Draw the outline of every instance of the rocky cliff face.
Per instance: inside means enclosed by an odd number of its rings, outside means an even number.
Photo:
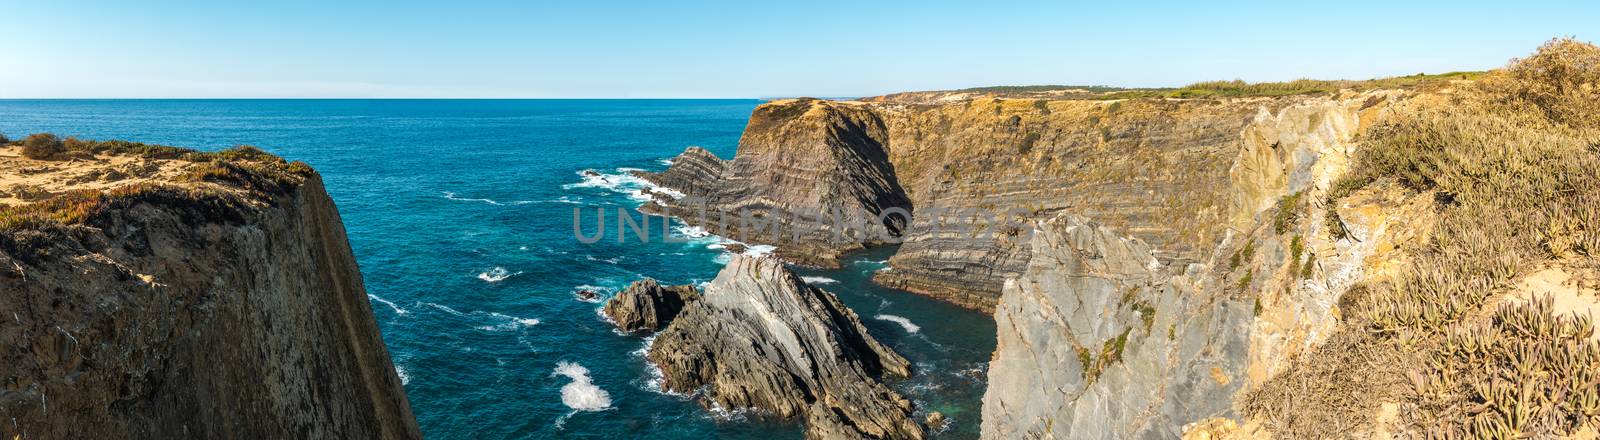
[[[1196,241],[1195,249],[1209,249],[1197,260],[1161,258],[1144,240],[1070,214],[1039,224],[1027,270],[1006,286],[996,315],[999,343],[985,399],[983,430],[986,438],[1170,438],[1182,435],[1185,426],[1241,418],[1244,392],[1257,388],[1328,337],[1339,321],[1338,298],[1370,270],[1373,252],[1407,236],[1397,224],[1416,214],[1393,200],[1376,200],[1341,212],[1360,238],[1347,240],[1331,239],[1321,210],[1310,207],[1347,168],[1359,132],[1385,115],[1406,97],[1389,91],[1339,97],[1306,99],[1273,111],[1264,108],[1241,129],[1224,196],[1228,229],[1209,243]]]
[[[108,153],[71,163],[29,161],[0,150],[4,178],[30,179],[55,197],[2,209],[0,221],[0,309],[6,317],[0,322],[0,410],[7,420],[0,429],[5,438],[420,438],[419,431],[376,325],[337,211],[313,170],[250,151],[212,155],[164,151]],[[98,168],[127,166],[138,173],[104,172]]]
[[[1025,233],[1032,223],[1060,212],[1078,213],[1150,242],[1159,258],[1201,260],[1223,233],[1233,199],[1229,172],[1243,143],[1242,129],[1264,111],[1270,115],[1300,98],[1255,99],[1174,101],[1145,99],[1121,101],[1008,99],[963,100],[936,105],[906,104],[896,100],[870,103],[803,100],[771,102],[755,110],[735,158],[724,162],[697,148],[685,152],[667,172],[645,176],[654,182],[709,201],[710,214],[703,216],[681,201],[648,208],[674,215],[723,235],[752,232],[739,228],[738,211],[747,208],[788,228],[794,211],[871,213],[846,219],[844,224],[868,224],[846,233],[881,232],[904,244],[876,280],[885,285],[914,291],[986,311],[996,304],[1005,279],[1021,274],[1029,258]],[[828,234],[786,235],[782,240],[755,241],[779,246],[778,255],[799,263],[830,265],[838,253],[874,244],[875,240],[826,241]],[[884,214],[892,206],[914,213],[910,224],[892,223],[900,217]]]
[[[889,127],[890,157],[918,213],[898,253],[889,262],[893,269],[879,274],[878,282],[985,310],[994,307],[1006,279],[1020,274],[1028,262],[1028,242],[1017,234],[1061,211],[1082,215],[1145,240],[1162,260],[1202,258],[1205,244],[1217,240],[1224,230],[1220,220],[1228,201],[1227,171],[1240,144],[1239,132],[1257,111],[1286,105],[1282,100],[1236,101],[1180,101],[1146,100],[1118,101],[984,99],[937,106],[887,104],[878,107]]]
[[[989,386],[984,399],[982,430],[985,438],[1177,438],[1184,423],[1232,413],[1232,396],[1246,384],[1241,378],[1249,362],[1251,304],[1216,288],[1202,265],[1171,267],[1157,260],[1146,243],[1073,215],[1063,215],[1043,223],[1033,241],[1033,255],[1025,273],[1007,284],[995,316],[999,330],[997,350],[989,370]]]
[[[643,175],[653,182],[682,192],[684,197],[646,206],[645,211],[669,214],[706,228],[713,233],[749,243],[777,245],[779,255],[792,262],[825,267],[837,266],[840,253],[895,239],[903,233],[911,206],[888,158],[886,127],[878,115],[863,105],[808,99],[775,101],[756,109],[740,141],[736,158],[724,163],[702,149],[691,148],[677,158],[667,172]]]
[[[773,258],[736,256],[706,288],[702,299],[692,303],[654,340],[647,357],[663,371],[663,388],[684,393],[698,392],[708,403],[726,408],[754,408],[782,418],[805,417],[808,439],[866,438],[921,439],[925,433],[911,418],[912,404],[878,380],[884,375],[909,376],[909,362],[868,335],[857,316],[830,293],[807,285]]]

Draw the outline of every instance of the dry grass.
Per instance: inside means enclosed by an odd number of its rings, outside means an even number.
[[[1332,209],[1342,197],[1371,184],[1397,184],[1433,199],[1438,225],[1423,245],[1409,250],[1411,263],[1393,282],[1374,285],[1362,298],[1352,300],[1340,349],[1361,352],[1387,347],[1424,357],[1407,364],[1412,387],[1400,397],[1411,431],[1442,437],[1508,438],[1564,435],[1600,426],[1594,409],[1597,371],[1594,343],[1581,342],[1591,330],[1589,322],[1552,318],[1547,304],[1502,309],[1486,322],[1481,318],[1491,299],[1510,288],[1518,275],[1539,262],[1572,257],[1600,258],[1600,106],[1594,95],[1600,82],[1600,48],[1571,40],[1554,40],[1533,54],[1467,88],[1446,108],[1426,108],[1402,115],[1368,133],[1350,174],[1334,184],[1328,198],[1330,228],[1339,236],[1344,227]],[[1348,383],[1347,377],[1369,367],[1359,360],[1331,357],[1322,361],[1302,360],[1251,397],[1253,414],[1270,418],[1274,405],[1281,403],[1316,425],[1292,422],[1268,423],[1273,431],[1312,437],[1344,435],[1329,428],[1369,419],[1374,401],[1348,407],[1282,401],[1287,390],[1312,384]],[[1387,389],[1355,383],[1367,393]]]
[[[1184,99],[1263,97],[1273,97],[1314,94],[1330,94],[1344,90],[1411,89],[1441,85],[1456,80],[1475,80],[1483,76],[1485,72],[1450,72],[1442,74],[1422,74],[1366,80],[1324,80],[1302,79],[1284,82],[1249,83],[1241,80],[1200,82],[1176,89],[1154,89],[1114,91],[1095,96],[1100,99],[1169,98]]]
[[[170,184],[138,184],[122,186],[108,191],[90,190],[71,191],[39,202],[17,206],[0,206],[0,233],[82,224],[93,224],[106,212],[140,203],[153,203],[187,208],[204,219],[219,220],[238,219],[238,207],[246,202],[233,192],[239,192],[259,200],[270,200],[271,196],[285,192],[311,175],[314,171],[303,162],[288,162],[254,147],[244,146],[217,152],[200,152],[187,149],[122,141],[88,141],[71,138],[62,141],[50,134],[35,134],[29,138],[52,139],[63,148],[56,153],[131,155],[155,159],[201,162]],[[217,186],[194,185],[190,183],[209,183]]]

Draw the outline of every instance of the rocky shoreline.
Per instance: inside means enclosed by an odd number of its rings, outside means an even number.
[[[725,408],[751,408],[782,419],[804,419],[808,439],[858,438],[921,439],[927,434],[912,418],[913,404],[880,381],[889,377],[906,377],[913,373],[907,360],[869,336],[858,317],[829,292],[808,285],[775,258],[736,255],[696,299],[690,301],[675,315],[661,317],[670,322],[656,334],[646,357],[663,372],[663,391],[697,395],[704,405]],[[609,301],[605,310],[628,310],[632,304],[656,303],[662,289],[644,279]],[[616,319],[620,327],[635,327],[634,320]]]
[[[646,208],[722,234],[750,232],[691,215],[706,199],[711,216],[753,211],[778,218],[809,210],[884,213],[892,207],[916,214],[906,223],[863,223],[902,244],[873,281],[995,314],[999,344],[990,366],[982,414],[983,438],[1193,438],[1354,435],[1380,436],[1440,426],[1458,434],[1521,432],[1458,422],[1474,417],[1508,425],[1517,421],[1488,413],[1460,414],[1465,402],[1498,402],[1496,396],[1454,388],[1465,354],[1438,349],[1468,343],[1460,326],[1492,327],[1509,316],[1547,320],[1548,329],[1574,324],[1548,315],[1551,303],[1526,300],[1529,286],[1593,277],[1592,249],[1574,250],[1594,219],[1570,210],[1591,196],[1576,190],[1528,201],[1511,188],[1546,190],[1553,180],[1594,183],[1589,177],[1547,177],[1551,156],[1587,163],[1582,139],[1591,139],[1595,67],[1600,47],[1556,39],[1531,58],[1487,74],[1404,77],[1360,82],[1306,82],[1324,88],[1314,93],[1276,93],[1273,85],[1227,97],[1100,99],[1085,91],[1063,99],[959,93],[912,93],[857,101],[775,100],[756,109],[732,160],[691,147],[664,172],[639,174],[655,184],[680,188],[697,199],[664,198]],[[778,244],[777,257],[802,265],[831,266],[842,252],[881,244],[867,239],[839,243],[799,234],[750,244]],[[1538,218],[1513,225],[1467,213],[1513,203],[1525,204]],[[1552,290],[1568,302],[1568,312],[1600,315],[1581,283]],[[1513,252],[1490,245],[1534,232],[1561,240]],[[1546,336],[1536,343],[1592,354],[1593,346]],[[1540,433],[1569,432],[1591,423],[1538,423]],[[653,359],[678,369],[711,357]],[[1412,416],[1407,411],[1453,412],[1455,419]],[[704,375],[675,379],[686,385],[705,385]],[[1458,191],[1479,192],[1479,199],[1464,205]],[[1442,236],[1431,229],[1441,224],[1462,229]],[[1551,221],[1574,226],[1558,230],[1539,226]],[[1455,188],[1431,179],[1455,179]]]

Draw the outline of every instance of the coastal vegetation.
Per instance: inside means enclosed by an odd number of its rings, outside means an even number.
[[[32,203],[17,205],[0,205],[0,231],[12,231],[91,223],[102,214],[143,203],[190,207],[205,218],[219,220],[237,220],[239,208],[246,202],[241,193],[252,198],[263,199],[287,190],[311,175],[313,170],[302,162],[289,162],[251,146],[240,146],[216,152],[203,152],[189,149],[116,140],[110,141],[83,140],[71,137],[62,140],[51,133],[32,134],[21,142],[23,155],[31,159],[42,160],[55,159],[73,155],[130,156],[157,161],[175,161],[186,170],[170,182],[135,182],[107,190],[91,189],[72,190]]]
[[[1567,436],[1600,427],[1600,347],[1593,338],[1593,323],[1586,315],[1556,316],[1547,297],[1526,302],[1493,301],[1515,288],[1516,280],[1543,264],[1593,266],[1600,255],[1600,93],[1600,48],[1570,39],[1556,39],[1504,69],[1486,74],[1446,106],[1427,106],[1398,116],[1366,133],[1350,173],[1333,184],[1324,203],[1330,229],[1348,235],[1336,210],[1341,200],[1367,188],[1395,186],[1433,201],[1432,211],[1431,230],[1423,244],[1407,249],[1409,263],[1393,281],[1369,283],[1352,302],[1346,330],[1253,396],[1248,407],[1276,433],[1312,437],[1337,435],[1338,427],[1367,423],[1381,399],[1399,400],[1407,428],[1454,437],[1507,438]]]
[[[62,141],[53,134],[45,133],[37,133],[25,138],[22,143],[22,155],[28,158],[38,160],[52,160],[62,155],[66,150]]]

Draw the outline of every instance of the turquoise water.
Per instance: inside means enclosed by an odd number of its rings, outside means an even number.
[[[699,237],[687,243],[616,243],[614,231],[598,244],[580,244],[572,235],[572,210],[639,206],[625,169],[659,170],[687,145],[699,145],[730,159],[755,100],[412,100],[114,101],[0,101],[0,131],[14,138],[40,131],[98,139],[125,139],[211,150],[249,143],[317,167],[340,208],[382,331],[425,435],[434,439],[580,438],[698,439],[708,437],[778,439],[801,438],[798,425],[742,413],[714,414],[683,397],[661,394],[651,385],[652,371],[640,355],[644,339],[616,333],[596,312],[600,304],[580,301],[573,291],[588,288],[608,293],[646,275],[671,283],[698,283],[713,278],[727,256],[715,247],[716,237]],[[894,250],[876,248],[851,257],[841,270],[799,272],[838,295],[863,318],[870,332],[916,363],[919,375],[892,385],[924,408],[943,412],[955,421],[942,438],[976,438],[983,384],[977,378],[994,347],[994,324],[988,317],[914,295],[871,285],[869,277]],[[574,403],[599,409],[579,412],[563,402],[563,388],[585,379],[610,399]],[[554,374],[563,361],[583,366],[587,373]],[[606,175],[585,180],[579,173],[588,168]],[[583,395],[581,385],[568,388],[568,398]]]

